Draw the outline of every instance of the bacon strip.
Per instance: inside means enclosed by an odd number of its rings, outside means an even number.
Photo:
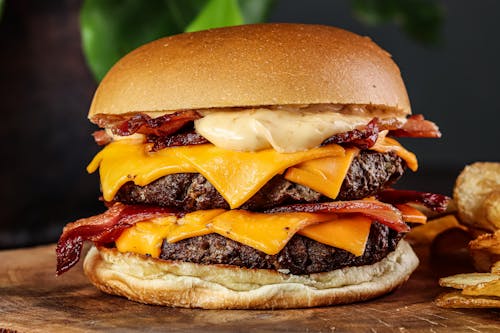
[[[266,211],[266,213],[291,212],[329,213],[347,214],[348,213],[358,213],[371,218],[399,232],[408,232],[409,228],[407,224],[405,224],[402,218],[402,214],[395,208],[388,204],[376,201],[368,200],[355,200],[351,201],[338,201],[323,203],[299,204],[277,207]]]
[[[427,220],[427,216],[415,208],[409,205],[405,204],[398,204],[394,206],[401,212],[404,221],[407,222],[424,224]]]
[[[367,149],[373,146],[377,140],[379,131],[378,123],[378,119],[374,118],[363,128],[350,131],[343,133],[336,134],[330,137],[323,141],[322,146],[334,143],[339,144],[347,144],[355,146],[361,149]]]
[[[445,212],[451,199],[450,197],[444,195],[431,193],[427,192],[421,192],[409,190],[401,190],[387,189],[377,194],[377,199],[392,204],[405,204],[409,202],[413,202],[422,204],[428,208],[434,211],[439,212]]]
[[[57,265],[56,274],[59,275],[67,271],[79,261],[84,241],[89,240],[103,244],[111,242],[117,239],[123,230],[138,222],[161,216],[170,215],[179,215],[180,213],[171,209],[158,207],[134,205],[127,205],[115,204],[104,213],[96,216],[81,219],[75,222],[66,225],[56,247]]]
[[[191,124],[195,120],[202,117],[196,110],[184,110],[156,118],[152,118],[145,114],[139,113],[131,116],[115,115],[101,115],[94,117],[93,121],[102,127],[110,128],[115,135],[126,136],[138,133],[150,136],[149,141],[155,143],[153,150],[158,150],[170,146],[206,143],[209,142],[200,135],[193,132],[177,133],[181,130],[186,131],[186,125]],[[321,145],[333,144],[347,144],[363,149],[367,149],[373,146],[376,141],[381,130],[390,130],[389,135],[397,137],[439,138],[441,134],[437,126],[432,122],[424,119],[423,115],[411,115],[403,125],[393,119],[385,119],[381,121],[377,118],[373,118],[366,126],[343,133],[336,134],[326,139]],[[99,145],[109,143],[109,137],[102,132],[97,132],[93,135]],[[176,133],[180,136],[170,137]]]
[[[156,151],[160,150],[164,148],[176,146],[196,145],[208,143],[210,142],[205,138],[193,130],[190,131],[176,134],[164,137],[156,136],[151,135],[147,136],[147,143],[154,143],[150,151]]]
[[[419,114],[410,116],[401,128],[389,131],[389,135],[396,137],[402,137],[425,138],[440,138],[441,134],[436,124],[430,121],[424,119],[423,115]]]
[[[171,114],[167,114],[156,118],[152,118],[146,114],[140,113],[132,115],[100,115],[96,116],[91,120],[99,126],[105,128],[110,128],[114,135],[126,136],[138,133],[148,135],[167,136],[175,133],[188,123],[193,121],[202,117],[197,111],[191,110],[186,110],[184,111],[179,111]]]
[[[367,149],[372,147],[377,140],[380,131],[385,130],[389,130],[389,135],[396,137],[430,138],[437,138],[441,137],[438,127],[432,122],[424,119],[423,115],[411,115],[403,125],[395,123],[382,123],[378,118],[374,118],[364,127],[343,133],[340,133],[332,136],[323,141],[322,145],[333,144],[331,143],[342,144],[346,144],[354,146],[361,149]]]
[[[111,142],[112,141],[112,137],[107,134],[105,130],[100,130],[92,133],[94,140],[99,146],[103,146]]]

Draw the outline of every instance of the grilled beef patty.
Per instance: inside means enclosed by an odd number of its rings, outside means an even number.
[[[224,264],[250,268],[281,270],[294,274],[309,274],[329,271],[349,266],[359,266],[368,265],[378,262],[395,249],[403,234],[397,232],[375,221],[371,227],[369,238],[363,255],[357,257],[351,253],[341,249],[326,245],[300,235],[294,235],[281,252],[276,255],[268,255],[260,251],[217,234],[212,234],[190,238],[174,243],[163,242],[160,259],[175,260],[204,264]]]
[[[178,208],[184,211],[190,211],[219,208],[229,209],[229,205],[208,180],[198,173],[179,173],[165,176],[145,186],[139,186],[131,182],[126,183],[117,193],[114,200],[128,204],[147,204]],[[353,161],[341,187],[340,192],[336,200],[352,200],[361,199],[374,194],[398,180],[403,174],[405,165],[403,160],[393,153],[380,153],[364,149]],[[282,175],[278,175],[273,178],[257,193],[240,208],[248,210],[259,211],[281,205],[327,201],[332,200],[307,187],[285,180]]]

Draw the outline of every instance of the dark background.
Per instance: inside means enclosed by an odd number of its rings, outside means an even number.
[[[96,128],[87,121],[86,116],[96,84],[86,65],[81,51],[78,18],[79,0],[43,1],[16,0],[7,2],[0,24],[0,134],[1,138],[0,233],[0,248],[17,247],[56,241],[64,224],[78,218],[95,214],[104,210],[98,199],[98,180],[96,175],[86,175],[85,166],[98,150],[89,134]],[[420,113],[439,124],[444,138],[437,140],[405,140],[404,145],[419,155],[420,169],[417,174],[408,173],[400,183],[400,187],[451,194],[454,179],[465,164],[475,161],[500,161],[500,138],[498,97],[500,93],[500,46],[499,42],[500,22],[500,2],[494,0],[484,1],[450,0],[440,2],[446,11],[441,44],[430,47],[411,41],[394,23],[371,28],[354,20],[348,0],[326,1],[281,0],[274,8],[269,21],[313,23],[335,25],[369,37],[391,53],[401,69],[408,91],[414,113]]]

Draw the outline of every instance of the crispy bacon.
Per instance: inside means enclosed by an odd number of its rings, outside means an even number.
[[[193,110],[186,110],[164,115],[156,118],[152,118],[146,114],[140,113],[130,116],[110,116],[96,117],[94,120],[100,127],[109,127],[114,134],[122,136],[126,136],[138,133],[147,135],[166,136],[173,134],[180,130],[183,126],[202,117],[199,113]]]
[[[330,137],[323,141],[322,145],[333,144],[331,143],[342,144],[347,144],[355,146],[361,149],[367,149],[373,146],[377,140],[379,131],[378,122],[378,118],[373,118],[364,128],[356,129],[343,133],[336,134]]]
[[[112,141],[112,137],[107,134],[105,130],[100,130],[92,133],[94,140],[99,146],[103,146],[106,145]]]
[[[210,142],[198,133],[196,133],[193,128],[192,130],[168,136],[157,136],[151,135],[147,136],[147,143],[154,143],[150,151],[156,151],[160,150],[164,148],[176,146],[196,145],[208,143]]]
[[[411,115],[404,124],[382,122],[377,118],[373,118],[366,126],[343,133],[336,134],[323,141],[322,145],[333,144],[331,143],[341,144],[345,144],[357,147],[361,149],[368,149],[374,145],[378,137],[380,131],[385,130],[389,130],[389,135],[396,137],[433,138],[439,138],[441,135],[437,126],[432,122],[424,119],[423,115]]]
[[[423,115],[419,114],[420,115],[413,115],[409,117],[402,127],[391,131],[389,133],[390,136],[399,137],[428,138],[440,138],[441,134],[436,124],[430,121],[424,119]]]
[[[180,215],[180,213],[172,209],[150,206],[115,204],[104,213],[88,218],[84,218],[69,224],[65,227],[56,247],[57,265],[56,274],[59,275],[67,271],[79,261],[84,241],[88,240],[103,244],[109,243],[117,239],[123,230],[138,222],[161,216],[170,215]]]
[[[416,223],[424,224],[427,220],[427,216],[415,208],[409,205],[405,204],[398,204],[394,206],[401,212],[403,219],[405,222]]]
[[[354,200],[352,201],[339,201],[322,203],[300,204],[291,205],[273,208],[265,212],[267,213],[290,212],[330,213],[344,214],[357,213],[372,218],[380,223],[387,225],[390,228],[400,232],[405,232],[409,231],[408,225],[403,221],[401,213],[391,205],[376,201],[370,200]]]
[[[427,192],[421,192],[409,190],[401,190],[387,189],[377,194],[377,199],[392,204],[405,204],[410,202],[419,203],[434,211],[439,212],[445,212],[451,199],[450,197],[444,195],[431,193]]]
[[[196,110],[185,110],[155,118],[152,118],[146,114],[140,113],[131,116],[117,115],[102,115],[94,117],[93,121],[102,127],[110,128],[114,135],[127,136],[136,133],[148,135],[148,142],[154,142],[153,151],[172,146],[200,144],[209,142],[205,138],[191,130],[193,121],[202,117]],[[334,143],[355,146],[361,149],[368,149],[374,145],[378,137],[379,132],[383,130],[390,130],[389,135],[397,137],[439,138],[441,134],[437,126],[432,122],[424,119],[423,115],[412,115],[402,124],[394,118],[381,120],[374,118],[365,126],[343,133],[336,134],[323,141],[322,146]],[[100,145],[109,143],[111,138],[101,131],[93,133],[96,142]]]

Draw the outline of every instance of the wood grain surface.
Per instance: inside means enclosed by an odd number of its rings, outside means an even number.
[[[82,273],[81,264],[60,277],[55,277],[55,262],[54,245],[0,252],[0,329],[22,332],[205,332],[270,332],[275,331],[300,332],[500,332],[500,310],[475,310],[440,309],[431,302],[442,290],[437,284],[437,277],[447,274],[471,269],[465,257],[433,255],[429,261],[428,249],[423,247],[416,249],[422,262],[419,268],[404,286],[390,294],[372,301],[342,306],[309,309],[264,311],[230,310],[220,311],[210,310],[169,308],[139,304],[122,298],[104,294],[94,289]]]

